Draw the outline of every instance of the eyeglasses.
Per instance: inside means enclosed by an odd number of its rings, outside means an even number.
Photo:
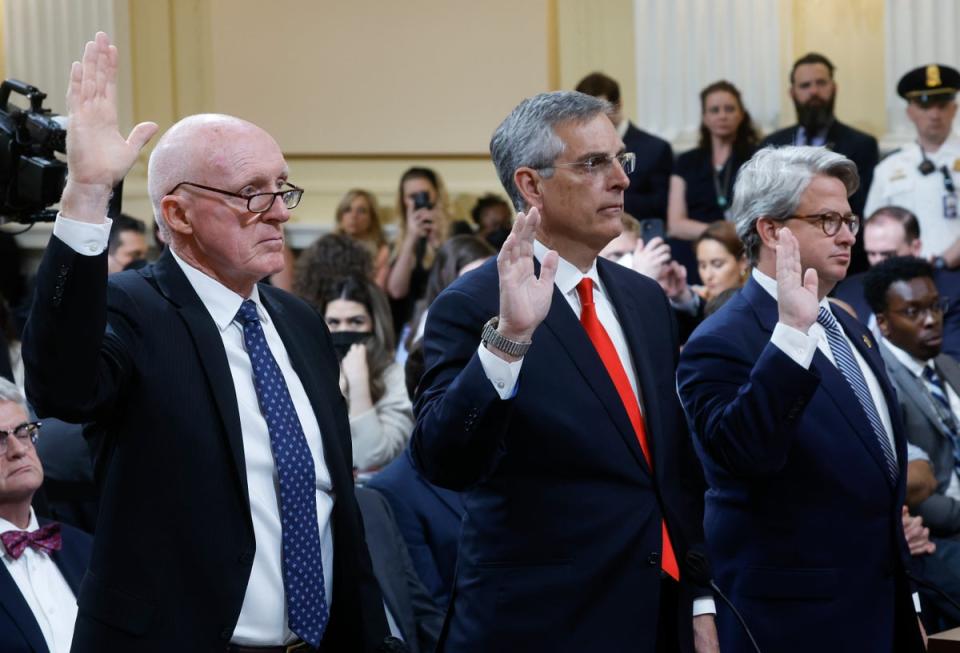
[[[895,310],[890,309],[890,312],[901,315],[909,320],[917,322],[927,319],[928,316],[934,319],[940,318],[947,310],[949,306],[949,300],[946,298],[940,298],[927,306],[909,305],[904,308]]]
[[[292,188],[284,190],[246,195],[232,192],[191,182],[186,181],[178,183],[167,195],[172,194],[182,186],[190,186],[217,193],[246,200],[248,212],[257,213],[265,213],[271,209],[277,197],[281,197],[287,209],[292,210],[300,203],[304,190],[288,182],[284,182]]]
[[[25,422],[11,429],[0,429],[0,455],[4,455],[7,451],[8,447],[8,437],[15,436],[24,447],[29,440],[29,444],[35,444],[39,435],[39,430],[41,426],[41,422],[35,421],[33,422]]]
[[[824,212],[826,213],[804,216],[796,215],[790,216],[785,219],[798,219],[813,223],[819,223],[825,235],[831,237],[836,235],[840,231],[841,225],[845,224],[853,236],[857,235],[860,229],[861,223],[860,217],[854,214],[842,215],[836,212]]]
[[[614,160],[618,163],[625,174],[630,174],[634,171],[636,162],[636,155],[631,152],[626,152],[616,155],[595,155],[583,161],[568,163],[555,163],[538,169],[541,170],[547,170],[558,167],[580,168],[591,174],[606,174],[611,170]]]

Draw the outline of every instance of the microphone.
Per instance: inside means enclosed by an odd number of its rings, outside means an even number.
[[[709,561],[705,555],[698,551],[689,551],[686,556],[686,569],[693,581],[699,585],[709,586],[718,597],[726,604],[736,617],[757,653],[762,652],[740,612],[719,588],[713,580]]]
[[[960,603],[952,597],[944,590],[933,582],[915,576],[910,570],[905,568],[904,571],[909,579],[919,585],[935,592],[949,603],[960,612]]]

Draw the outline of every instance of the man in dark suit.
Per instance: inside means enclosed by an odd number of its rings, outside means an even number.
[[[822,148],[790,147],[761,150],[739,171],[733,207],[738,233],[755,268],[746,286],[694,332],[679,358],[678,387],[710,488],[706,498],[705,532],[717,583],[744,615],[761,649],[783,653],[834,650],[884,652],[921,650],[922,642],[906,574],[909,559],[900,516],[905,494],[906,446],[895,394],[886,376],[875,341],[858,321],[829,305],[825,296],[846,273],[859,224],[846,199],[857,188],[856,166],[847,158]],[[753,650],[730,611],[719,605],[718,624],[722,651]]]
[[[419,385],[412,449],[416,464],[430,481],[466,493],[456,579],[440,650],[463,652],[481,651],[692,650],[695,630],[698,651],[716,650],[712,614],[694,615],[694,599],[704,594],[682,566],[688,551],[702,547],[702,478],[676,397],[673,372],[678,348],[670,305],[657,283],[596,255],[620,231],[623,194],[633,162],[609,117],[609,104],[579,92],[541,93],[521,103],[495,131],[490,149],[502,183],[520,213],[497,259],[456,281],[431,306],[424,338],[426,371]]]
[[[818,53],[808,53],[794,62],[791,68],[789,93],[794,103],[797,115],[798,124],[776,131],[765,138],[760,146],[807,145],[824,146],[847,157],[857,165],[860,181],[859,189],[848,199],[854,214],[862,216],[874,169],[879,160],[879,150],[876,138],[838,121],[834,115],[837,87],[834,77],[835,67],[827,57]],[[850,272],[855,273],[868,268],[861,241],[854,245]]]
[[[282,227],[303,192],[287,182],[287,166],[277,143],[258,126],[224,115],[186,117],[163,135],[150,157],[147,185],[168,249],[156,264],[107,278],[106,246],[110,222],[104,218],[111,188],[127,173],[157,125],[141,122],[125,140],[118,132],[115,99],[117,51],[100,32],[73,67],[69,87],[68,178],[54,232],[38,273],[36,297],[24,339],[29,395],[38,412],[74,422],[96,422],[106,435],[100,462],[106,466],[94,554],[79,593],[73,652],[247,651],[376,650],[387,634],[381,598],[373,577],[353,489],[349,423],[338,385],[339,366],[322,319],[305,303],[256,281],[283,268]]]
[[[30,422],[25,400],[16,386],[5,379],[0,379],[0,539],[3,565],[0,569],[0,649],[6,653],[69,653],[77,612],[76,597],[90,558],[92,543],[90,536],[70,527],[36,517],[30,504],[43,479],[43,469],[34,447],[41,428],[39,422]]]
[[[374,573],[382,593],[392,632],[406,643],[409,653],[434,653],[445,615],[432,598],[418,576],[387,500],[378,492],[368,487],[357,487],[355,492],[362,515]]]
[[[610,102],[614,108],[611,118],[628,152],[634,153],[636,157],[634,170],[629,174],[629,186],[623,192],[623,211],[637,220],[653,218],[666,219],[670,179],[673,167],[673,151],[668,142],[635,126],[632,122],[624,118],[619,83],[603,73],[595,72],[582,79],[575,90]]]
[[[877,209],[863,224],[863,242],[869,264],[874,266],[894,256],[919,256],[922,246],[920,227],[916,216],[904,207],[888,206]],[[834,290],[833,296],[849,304],[863,323],[873,330],[876,323],[873,311],[867,302],[864,292],[865,272],[846,277]],[[960,302],[954,301],[948,304],[943,319],[943,335],[942,352],[960,359]],[[941,296],[948,298],[960,298],[960,270],[935,269],[933,278]]]
[[[437,486],[426,480],[415,468],[409,447],[403,453],[373,477],[366,485],[380,493],[388,500],[418,575],[431,594],[437,605],[446,608],[453,585],[458,541],[464,509],[460,493]]]

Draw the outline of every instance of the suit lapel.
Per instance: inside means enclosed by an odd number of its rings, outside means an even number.
[[[215,323],[171,254],[168,250],[152,268],[154,276],[161,291],[176,307],[191,336],[198,358],[202,365],[219,414],[223,423],[224,431],[244,502],[249,509],[249,498],[241,427],[235,389],[221,335]]]
[[[0,563],[0,607],[8,613],[12,622],[16,624],[33,651],[40,652],[48,651],[47,645],[36,619],[22,595],[16,583],[7,568],[5,564]]]
[[[915,405],[920,412],[941,434],[945,435],[943,425],[925,390],[921,385],[923,381],[917,377],[909,370],[885,347],[881,351],[882,357],[886,364],[891,377],[896,380],[897,387],[905,398]]]
[[[558,288],[554,287],[550,310],[543,323],[555,336],[562,350],[568,355],[583,377],[586,384],[596,395],[630,451],[641,467],[649,473],[650,469],[644,457],[635,433],[619,395],[598,353],[564,297]]]

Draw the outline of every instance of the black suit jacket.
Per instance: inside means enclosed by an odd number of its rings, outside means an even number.
[[[48,653],[48,648],[39,625],[11,575],[4,565],[0,564],[0,649],[5,653]],[[51,555],[51,559],[56,564],[74,595],[78,593],[82,578],[90,559],[92,547],[92,537],[67,525],[61,525],[62,548]],[[38,519],[40,526],[46,525],[50,521],[43,519]]]
[[[401,633],[410,653],[434,653],[445,615],[433,600],[417,574],[386,498],[375,490],[359,486],[356,490],[357,500],[361,510],[374,572],[386,603]]]
[[[623,329],[637,374],[653,465],[648,465],[616,388],[579,320],[556,286],[548,315],[536,330],[522,364],[515,396],[502,401],[484,371],[477,351],[484,322],[500,312],[496,260],[458,279],[430,306],[424,340],[426,371],[419,386],[412,449],[415,462],[429,480],[452,489],[464,489],[465,516],[461,535],[456,579],[441,650],[460,653],[498,651],[653,651],[659,610],[677,610],[679,631],[667,636],[692,651],[692,600],[703,592],[682,572],[678,603],[661,606],[661,523],[665,518],[681,566],[688,550],[703,547],[703,481],[676,392],[674,372],[678,347],[670,305],[657,283],[615,263],[598,258],[597,269]]]
[[[666,219],[669,185],[673,167],[673,152],[668,142],[658,137],[643,131],[630,123],[623,138],[626,151],[636,153],[636,167],[633,173],[629,175],[630,185],[624,192],[624,211],[638,220],[653,218]]]
[[[940,295],[948,300],[948,308],[944,316],[942,352],[960,360],[960,270],[937,270],[933,279]],[[868,324],[872,311],[866,301],[864,294],[864,284],[865,272],[848,277],[835,288],[833,296],[848,303],[853,307],[862,323]]]
[[[165,253],[155,266],[111,276],[106,284],[106,255],[83,257],[53,236],[38,271],[36,297],[23,340],[30,398],[39,415],[52,415],[71,422],[97,422],[105,433],[100,458],[106,457],[101,508],[92,560],[78,595],[79,612],[73,647],[74,653],[122,651],[210,651],[225,648],[237,623],[256,547],[249,505],[241,430],[233,383],[219,330],[171,254]],[[260,292],[316,413],[336,499],[331,519],[334,536],[334,586],[330,620],[324,640],[334,650],[371,651],[387,634],[380,596],[371,569],[353,489],[349,422],[338,384],[339,366],[322,319],[308,305],[286,293],[261,284]]]
[[[826,147],[852,160],[857,165],[860,181],[858,189],[849,199],[851,210],[857,215],[866,218],[863,213],[867,195],[872,182],[873,172],[879,160],[879,147],[875,137],[835,120],[827,132]],[[780,130],[769,135],[763,141],[761,146],[772,145],[778,146],[795,144],[798,124]],[[862,231],[854,245],[850,267],[850,273],[856,273],[867,269],[868,264],[863,248]]]

